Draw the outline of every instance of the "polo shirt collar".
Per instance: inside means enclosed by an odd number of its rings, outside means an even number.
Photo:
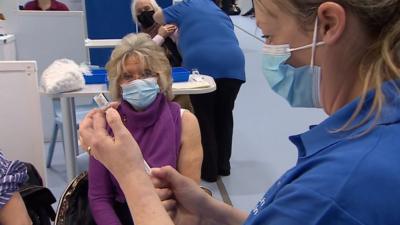
[[[308,131],[302,134],[289,137],[293,144],[297,146],[299,153],[299,158],[309,157],[323,149],[328,147],[345,139],[357,138],[358,136],[369,129],[374,122],[374,115],[363,125],[349,131],[335,132],[338,129],[345,124],[352,115],[357,106],[360,99],[358,98],[353,101],[342,108],[318,125],[313,127]],[[385,101],[382,110],[381,115],[377,121],[377,125],[390,124],[400,122],[400,94],[399,90],[400,86],[400,80],[395,81],[387,81],[382,86],[382,90],[385,97]],[[355,125],[362,121],[368,113],[373,100],[375,93],[374,91],[370,91],[367,95],[365,101],[364,106],[360,113],[351,124]]]

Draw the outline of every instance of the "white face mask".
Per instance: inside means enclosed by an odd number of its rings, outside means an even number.
[[[265,45],[263,52],[263,68],[264,75],[273,90],[287,100],[292,107],[321,107],[320,100],[320,67],[314,65],[314,59],[316,47],[324,44],[324,42],[317,42],[317,37],[318,19],[317,17],[315,24],[312,44],[296,48],[290,48],[289,44],[281,45]],[[286,61],[291,57],[291,52],[308,48],[312,48],[312,53],[310,65],[296,68],[286,63]]]
[[[130,103],[135,110],[141,111],[145,109],[155,101],[157,95],[160,91],[159,87],[157,83],[157,78],[151,77],[153,78],[140,79],[134,80],[126,84],[121,85],[123,99]]]

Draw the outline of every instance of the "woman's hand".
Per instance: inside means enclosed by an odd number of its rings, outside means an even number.
[[[176,26],[171,24],[167,24],[167,25],[160,26],[159,31],[158,29],[158,34],[164,38],[166,38],[173,34],[175,32],[177,28]]]
[[[103,110],[106,111],[108,110],[106,109],[112,108],[117,109],[121,103],[120,101],[114,101],[109,103],[108,103],[107,107]]]
[[[130,172],[134,172],[138,170],[144,170],[143,158],[139,146],[122,122],[119,113],[112,107],[111,107],[105,111],[97,109],[90,111],[86,116],[80,125],[80,133],[82,145],[88,152],[92,156],[103,164],[117,179],[125,176]],[[106,121],[114,133],[114,137],[110,137],[106,129]]]

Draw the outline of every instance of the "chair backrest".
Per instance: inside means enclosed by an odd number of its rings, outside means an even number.
[[[36,61],[0,61],[0,102],[1,106],[0,115],[0,122],[1,126],[0,133],[0,148],[9,159],[30,162],[37,168],[42,178],[46,181],[44,148],[43,141],[44,141],[42,124],[41,109],[38,84]]]

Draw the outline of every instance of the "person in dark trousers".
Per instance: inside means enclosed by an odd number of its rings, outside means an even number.
[[[221,0],[221,7],[224,12],[225,12],[229,15],[239,15],[241,13],[241,9],[239,7],[236,3],[236,0]]]
[[[183,66],[190,70],[197,69],[202,74],[210,75],[215,79],[217,87],[216,91],[211,93],[195,95],[191,95],[191,100],[195,114],[199,121],[201,133],[204,155],[202,167],[202,179],[209,182],[215,182],[220,174],[225,176],[230,174],[230,160],[232,148],[233,118],[232,112],[234,107],[235,101],[241,86],[245,81],[245,63],[244,56],[234,32],[234,27],[230,18],[211,0],[187,0],[164,9],[154,14],[154,19],[161,24],[167,23],[177,25],[179,30],[179,38],[178,45],[183,61]]]

